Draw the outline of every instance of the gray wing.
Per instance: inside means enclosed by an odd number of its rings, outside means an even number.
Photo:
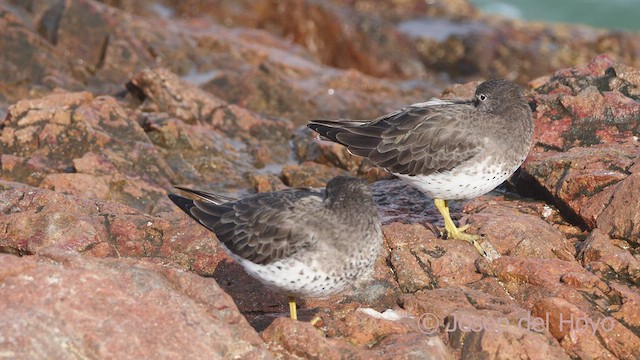
[[[207,201],[195,201],[170,194],[171,199],[190,216],[215,233],[218,239],[235,255],[258,264],[267,264],[290,256],[302,248],[310,246],[316,242],[316,235],[304,226],[305,216],[313,216],[308,214],[318,208],[322,207],[323,198],[320,193],[309,190],[295,189],[291,189],[278,192],[258,194],[238,201],[219,204]],[[206,194],[210,197],[217,198],[217,194]]]
[[[393,173],[411,175],[426,175],[436,172],[448,170],[459,165],[479,152],[480,140],[469,135],[469,121],[464,119],[474,110],[474,106],[457,103],[456,106],[448,105],[426,106],[411,106],[366,123],[359,121],[338,121],[316,120],[307,125],[322,136],[347,147],[352,154],[368,158],[375,165],[386,169]]]

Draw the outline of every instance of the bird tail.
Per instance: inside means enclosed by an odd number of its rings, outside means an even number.
[[[311,129],[319,134],[319,138],[322,140],[329,140],[346,146],[348,145],[344,143],[337,138],[338,134],[345,132],[347,128],[351,128],[360,126],[367,121],[351,120],[312,120],[306,125]]]
[[[238,199],[210,192],[198,190],[191,189],[179,186],[175,186],[175,188],[196,196],[202,201],[219,205],[229,202],[234,202],[238,200]],[[177,198],[179,196],[173,195]]]

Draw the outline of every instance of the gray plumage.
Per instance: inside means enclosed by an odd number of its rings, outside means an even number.
[[[369,187],[363,180],[341,176],[328,181],[326,190],[294,189],[258,194],[238,200],[206,192],[179,188],[196,196],[200,200],[192,200],[172,194],[170,198],[183,210],[202,225],[214,232],[226,251],[245,268],[247,272],[267,285],[292,296],[305,296],[315,297],[331,295],[341,290],[356,278],[371,270],[379,251],[382,240],[381,224]]]
[[[492,190],[509,178],[524,161],[532,145],[534,126],[531,110],[520,88],[512,82],[505,80],[488,80],[478,86],[472,99],[441,100],[437,99],[409,106],[371,121],[355,120],[314,120],[307,125],[324,138],[346,146],[352,154],[364,157],[374,164],[387,170],[434,199],[434,203],[443,217],[448,237],[467,241],[474,245],[481,255],[491,259],[500,255],[487,244],[482,246],[478,241],[479,236],[465,233],[466,227],[458,228],[451,219],[447,201],[477,197]]]
[[[478,86],[473,99],[435,100],[409,106],[371,121],[353,120],[313,120],[307,126],[325,138],[343,145],[353,154],[367,158],[374,164],[398,175],[434,198],[447,199],[460,199],[474,197],[482,194],[460,188],[457,196],[451,191],[438,191],[437,187],[446,187],[438,173],[454,177],[461,173],[484,172],[489,174],[495,184],[489,191],[497,186],[515,171],[524,160],[531,146],[533,131],[533,123],[531,111],[521,90],[516,84],[506,80],[488,80]],[[411,177],[427,178],[431,175],[439,184],[430,185],[428,180],[407,180]],[[452,180],[452,186],[465,185]],[[483,181],[483,175],[476,180]],[[499,183],[497,178],[503,178]]]

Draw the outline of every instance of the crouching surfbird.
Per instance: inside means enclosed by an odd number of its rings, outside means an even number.
[[[171,194],[170,199],[191,217],[216,234],[224,250],[251,275],[266,285],[289,296],[290,317],[297,320],[295,297],[324,297],[338,293],[359,277],[371,272],[382,243],[382,233],[380,221],[370,188],[366,182],[352,177],[339,176],[330,180],[324,190],[292,189],[258,194],[238,200],[207,192],[176,187],[199,198],[194,200]]]
[[[445,228],[448,237],[468,241],[485,257],[492,258],[499,256],[488,243],[483,246],[477,241],[481,236],[464,233],[468,226],[457,228],[451,218],[448,206],[448,200],[470,199],[491,191],[510,177],[524,161],[531,147],[533,135],[533,122],[531,110],[520,88],[511,81],[495,79],[483,82],[477,87],[474,98],[445,100],[436,99],[411,105],[373,120],[314,120],[307,125],[323,138],[346,146],[350,153],[367,158],[375,165],[387,170],[434,199],[435,206],[444,218]]]

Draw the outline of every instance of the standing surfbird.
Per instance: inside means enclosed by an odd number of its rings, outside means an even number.
[[[195,220],[216,234],[224,250],[251,275],[266,285],[289,296],[290,313],[291,319],[297,319],[295,297],[324,297],[338,293],[359,277],[372,271],[382,243],[381,222],[367,182],[352,177],[338,176],[329,181],[324,190],[292,189],[258,194],[238,200],[211,193],[177,187],[195,196],[200,200],[193,200],[170,194],[171,200]]]
[[[477,87],[474,98],[445,100],[436,99],[411,105],[373,120],[314,120],[307,125],[322,137],[346,146],[352,154],[365,157],[375,165],[387,170],[434,199],[435,206],[444,218],[445,228],[448,237],[468,241],[484,256],[490,258],[500,256],[487,244],[484,248],[478,241],[480,236],[464,233],[468,226],[457,228],[450,216],[448,201],[473,198],[491,191],[510,177],[524,161],[531,147],[534,127],[531,110],[520,88],[515,83],[505,80],[494,79],[483,82]],[[490,255],[485,247],[493,251]]]

